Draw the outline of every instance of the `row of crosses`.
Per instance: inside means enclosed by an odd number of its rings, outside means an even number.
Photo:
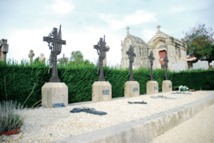
[[[57,65],[57,54],[58,56],[61,52],[62,45],[65,45],[67,41],[63,40],[62,39],[61,30],[61,26],[60,24],[59,30],[59,32],[57,28],[53,28],[52,32],[47,36],[44,36],[42,40],[48,43],[48,46],[51,51],[50,55],[49,62],[50,67],[52,67],[52,73],[49,82],[60,82],[60,80],[58,76]],[[98,45],[94,45],[94,49],[96,49],[99,57],[98,62],[98,71],[99,77],[98,81],[105,81],[103,70],[103,60],[104,60],[106,56],[106,52],[110,49],[106,46],[105,35],[104,38],[100,38],[100,39],[97,44]],[[133,66],[134,58],[136,55],[134,52],[134,48],[131,44],[130,47],[128,51],[125,53],[128,55],[129,61],[129,81],[133,81],[134,80],[133,75]],[[155,59],[153,55],[153,51],[151,51],[149,56],[148,57],[150,61],[150,80],[153,80],[153,62]],[[165,65],[165,79],[169,78],[167,76],[168,61],[167,54],[165,58],[164,57]],[[127,28],[127,32],[129,30],[128,26]],[[31,56],[33,55],[28,55]]]

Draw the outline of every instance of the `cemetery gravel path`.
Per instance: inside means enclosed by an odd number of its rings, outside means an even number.
[[[99,102],[95,103],[91,102],[72,104],[64,108],[54,108],[48,109],[48,108],[26,109],[19,113],[24,117],[24,123],[19,134],[10,136],[0,136],[0,142],[9,143],[15,143],[13,142],[22,143],[47,143],[65,138],[74,136],[104,128],[133,120],[141,119],[145,117],[183,105],[204,98],[205,96],[214,95],[214,91],[199,91],[195,92],[192,92],[192,94],[182,94],[160,93],[153,95],[147,95],[130,98],[125,98],[115,99],[111,101]],[[69,113],[74,108],[81,108],[84,107],[94,108],[99,111],[103,111],[108,113],[107,115],[99,116],[86,113],[83,112],[79,113]],[[213,108],[207,108],[209,110],[207,114],[202,116],[203,118],[199,119],[200,121],[191,123],[191,119],[187,121],[193,126],[199,125],[202,121],[209,120],[209,118],[214,116],[213,112]],[[214,129],[213,124],[207,124],[207,128],[202,130],[200,126],[196,126],[199,128],[193,129],[192,137],[200,136],[200,130],[206,133],[210,131],[214,132],[212,129]],[[143,101],[148,102],[148,104],[128,104],[128,101]],[[164,95],[165,97],[169,97],[169,99],[157,98],[155,99],[150,97],[158,95]],[[170,135],[172,139],[170,142],[176,143],[174,139],[175,135]],[[188,133],[191,131],[182,130]],[[173,133],[177,135],[179,131]],[[158,136],[163,139],[164,137]],[[213,117],[211,121],[213,123]]]

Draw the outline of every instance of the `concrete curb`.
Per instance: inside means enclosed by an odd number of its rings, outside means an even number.
[[[205,108],[214,103],[214,95],[210,94],[212,95],[207,96],[204,98],[184,105],[162,112],[137,120],[135,120],[117,125],[106,128],[91,132],[72,137],[66,138],[62,140],[56,141],[53,143],[147,143],[151,141],[156,137],[162,134],[172,128],[185,121],[189,119],[199,112],[203,110]]]

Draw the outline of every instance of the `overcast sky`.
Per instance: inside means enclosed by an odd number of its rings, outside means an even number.
[[[40,53],[44,53],[47,60],[50,52],[46,42],[43,42],[43,36],[48,36],[54,27],[58,28],[61,23],[62,27],[62,39],[67,41],[66,46],[62,46],[62,53],[57,57],[62,57],[64,53],[66,57],[70,57],[72,51],[80,50],[83,54],[85,59],[87,59],[95,63],[98,56],[96,50],[92,47],[98,42],[100,37],[106,36],[106,42],[109,47],[110,45],[110,50],[107,54],[107,63],[111,65],[119,64],[121,59],[121,41],[126,37],[126,27],[129,26],[131,34],[142,38],[147,43],[155,34],[157,25],[161,25],[161,30],[167,34],[179,39],[184,37],[184,32],[189,30],[190,27],[193,27],[197,24],[206,24],[206,26],[214,28],[214,0],[0,0],[0,38],[8,39],[9,47],[8,59],[13,59],[19,61],[22,59],[28,59],[28,54],[31,49],[34,51],[35,55],[34,59],[40,55]]]

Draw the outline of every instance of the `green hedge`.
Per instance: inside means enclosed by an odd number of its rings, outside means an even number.
[[[179,85],[185,85],[191,89],[200,90],[214,90],[214,69],[210,70],[196,70],[184,71],[177,73],[172,73],[171,76],[171,80],[173,84],[173,89],[177,89]]]
[[[37,65],[33,66],[27,65],[13,65],[0,64],[0,101],[5,100],[15,100],[23,104],[30,94],[30,97],[27,101],[26,106],[30,107],[36,103],[36,102],[41,101],[41,89],[45,82],[48,82],[51,73],[48,73],[49,69],[46,65]],[[78,66],[68,67],[63,66],[58,69],[60,79],[68,86],[69,92],[69,103],[88,101],[90,101],[92,97],[92,85],[98,78],[97,71],[97,67],[90,65],[82,65]],[[169,78],[173,84],[173,89],[177,89],[179,85],[185,85],[192,89],[201,90],[214,90],[214,70],[197,70],[195,71],[171,72],[169,74]],[[110,82],[112,86],[112,97],[115,98],[124,96],[124,83],[128,80],[129,76],[128,69],[104,68],[104,73],[106,81]],[[140,86],[140,93],[141,95],[146,93],[146,84],[149,79],[149,69],[139,69],[134,71],[134,79],[139,82]],[[159,85],[159,91],[161,91],[161,84],[164,79],[164,70],[154,70],[154,79],[158,81]]]

